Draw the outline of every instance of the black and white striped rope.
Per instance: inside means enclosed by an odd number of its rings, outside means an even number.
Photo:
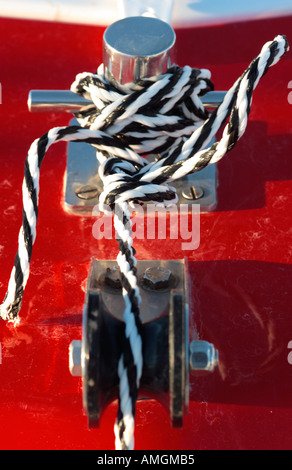
[[[124,317],[125,329],[123,349],[123,353],[120,359],[118,367],[118,375],[120,380],[119,391],[119,405],[116,423],[114,428],[116,439],[116,450],[132,450],[134,447],[134,424],[135,410],[143,364],[142,344],[141,333],[141,322],[139,308],[141,300],[137,283],[136,268],[136,262],[132,245],[133,241],[129,229],[131,225],[130,213],[128,208],[128,204],[125,202],[115,206],[114,225],[119,237],[119,245],[120,251],[117,258],[117,261],[120,268],[125,304]]]
[[[133,439],[135,410],[143,364],[139,309],[140,299],[137,283],[135,253],[132,245],[131,228],[128,204],[150,201],[167,206],[177,202],[176,190],[168,184],[173,181],[219,160],[234,147],[245,131],[250,110],[253,92],[260,79],[285,53],[289,47],[285,36],[277,36],[274,40],[265,44],[259,54],[229,90],[220,106],[210,116],[205,110],[199,97],[213,88],[208,71],[174,66],[164,74],[117,88],[106,80],[101,66],[97,74],[79,74],[72,86],[72,90],[92,100],[94,104],[77,116],[80,126],[54,128],[32,143],[26,158],[23,185],[23,220],[18,239],[18,248],[5,297],[0,309],[0,315],[4,319],[17,325],[25,287],[28,280],[33,246],[36,236],[36,226],[38,214],[39,185],[40,169],[44,156],[51,145],[59,141],[86,142],[95,147],[100,164],[100,175],[104,185],[104,190],[100,197],[100,209],[105,212],[109,209],[115,209],[114,223],[119,243],[119,254],[117,259],[122,275],[123,294],[125,301],[125,333],[123,353],[119,363],[120,390],[118,415],[115,430],[117,449],[132,449],[134,445]],[[213,137],[225,123],[223,134],[219,141],[207,147]],[[150,153],[160,154],[159,161],[151,162],[142,157]]]

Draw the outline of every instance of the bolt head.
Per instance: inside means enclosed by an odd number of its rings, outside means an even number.
[[[190,361],[190,372],[194,375],[200,375],[208,373],[213,372],[215,368],[218,364],[219,357],[218,352],[215,348],[213,344],[206,341],[200,340],[193,340],[190,345],[190,355],[189,353]]]
[[[148,288],[152,290],[157,290],[164,289],[170,287],[172,279],[172,274],[170,270],[159,266],[154,266],[146,269],[143,275],[143,285]]]
[[[82,341],[80,340],[73,340],[70,345],[69,348],[69,369],[72,376],[77,376],[81,377],[82,375]]]
[[[105,273],[104,280],[105,285],[114,289],[120,289],[122,288],[121,275],[120,269],[117,265],[112,268],[107,268]]]

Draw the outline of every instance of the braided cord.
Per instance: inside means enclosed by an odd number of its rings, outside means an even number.
[[[129,212],[127,203],[116,204],[115,211],[114,224],[119,240],[119,245],[120,251],[117,258],[117,261],[120,268],[125,306],[124,315],[125,331],[123,349],[123,353],[120,359],[118,369],[118,373],[120,381],[119,398],[119,406],[117,418],[115,426],[116,445],[116,449],[121,450],[134,449],[134,438],[133,440],[135,410],[143,364],[141,330],[141,323],[139,307],[140,301],[139,289],[137,284],[136,267],[136,262],[132,245],[130,212]]]
[[[124,318],[125,328],[123,352],[119,361],[118,372],[120,383],[118,416],[114,427],[117,449],[134,449],[134,424],[136,403],[143,366],[139,290],[137,281],[135,252],[132,246],[132,234],[129,205],[150,201],[168,206],[177,202],[176,190],[168,184],[190,173],[196,172],[219,160],[234,147],[245,131],[250,110],[253,92],[262,76],[285,54],[289,47],[285,36],[277,36],[274,40],[266,43],[259,54],[229,90],[220,106],[210,116],[205,110],[200,99],[202,95],[213,89],[209,71],[174,66],[164,74],[116,88],[105,79],[102,64],[97,74],[83,73],[78,75],[70,90],[92,100],[94,105],[76,115],[81,126],[56,127],[34,141],[29,150],[25,163],[22,191],[23,195],[23,218],[18,239],[18,248],[5,297],[0,309],[0,317],[17,325],[25,287],[28,281],[33,245],[35,241],[38,212],[40,167],[46,152],[52,144],[60,141],[89,143],[95,147],[100,164],[99,171],[104,187],[99,203],[101,211],[115,210],[114,223],[119,245],[117,260],[121,272],[123,293],[125,304]],[[229,122],[225,125],[221,140],[206,148],[219,129],[224,125],[229,116]],[[151,152],[161,154],[157,162],[148,162],[143,156]]]

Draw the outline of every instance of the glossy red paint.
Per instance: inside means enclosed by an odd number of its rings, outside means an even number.
[[[181,251],[181,240],[135,241],[138,259],[175,259],[189,256],[191,278],[191,325],[196,324],[202,338],[213,341],[221,353],[219,369],[210,377],[191,379],[190,409],[182,429],[171,429],[166,411],[154,400],[138,402],[135,435],[136,449],[221,449],[292,449],[292,366],[288,361],[288,343],[292,338],[291,243],[292,105],[288,103],[288,83],[292,80],[291,51],[261,81],[255,93],[247,131],[234,150],[219,163],[218,205],[215,212],[201,215],[201,239],[199,248],[192,252]],[[115,402],[105,410],[99,430],[87,430],[87,420],[82,411],[81,379],[71,377],[68,367],[68,346],[73,339],[80,339],[85,282],[91,257],[114,259],[117,253],[116,241],[96,241],[92,235],[92,220],[68,215],[62,208],[63,182],[66,160],[66,145],[61,143],[52,147],[45,158],[41,174],[40,212],[29,281],[25,293],[20,325],[16,328],[1,321],[2,363],[0,367],[0,449],[114,449],[113,427],[117,410]],[[0,18],[0,81],[2,85],[2,103],[0,107],[0,187],[1,191],[0,208],[0,295],[4,296],[17,247],[17,236],[21,221],[21,188],[25,156],[32,141],[52,127],[67,124],[70,117],[55,114],[47,115],[29,114],[26,103],[30,89],[68,89],[76,74],[83,71],[94,71],[101,60],[102,27],[15,20]],[[228,89],[266,42],[278,34],[291,34],[292,16],[177,30],[178,64],[210,68],[216,89]]]

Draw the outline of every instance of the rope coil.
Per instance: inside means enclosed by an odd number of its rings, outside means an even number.
[[[119,363],[120,390],[118,415],[115,427],[116,449],[134,449],[134,423],[136,403],[143,364],[139,309],[140,297],[137,283],[135,252],[132,245],[130,217],[128,205],[148,201],[169,206],[177,202],[176,190],[169,183],[218,161],[233,148],[245,131],[250,110],[253,92],[262,76],[286,53],[289,47],[285,36],[277,36],[274,40],[265,44],[261,51],[227,93],[221,105],[211,114],[206,111],[200,99],[204,94],[213,89],[209,71],[176,66],[172,67],[164,74],[116,88],[106,79],[101,64],[97,74],[86,73],[78,74],[70,90],[92,100],[93,105],[76,115],[81,126],[56,127],[50,130],[31,144],[25,163],[23,186],[23,219],[18,238],[18,248],[5,297],[0,309],[0,317],[17,326],[25,287],[28,281],[33,245],[35,241],[38,212],[40,167],[49,146],[59,141],[74,142],[87,142],[95,147],[100,164],[99,173],[105,187],[100,197],[100,210],[106,212],[108,207],[115,208],[114,225],[119,239],[119,253],[116,259],[121,271],[125,310],[124,314],[125,330],[123,353]],[[223,134],[219,141],[207,147],[213,137],[225,123]],[[150,162],[144,156],[150,153],[160,154],[158,161]]]

